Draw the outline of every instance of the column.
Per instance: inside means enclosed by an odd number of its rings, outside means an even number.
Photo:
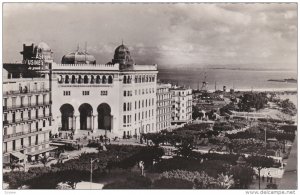
[[[73,114],[72,121],[73,125],[72,123],[73,131],[77,130],[76,129],[76,118]]]
[[[97,115],[94,115],[93,118],[93,130],[97,130],[98,129],[97,122]]]
[[[75,125],[75,130],[80,130],[80,115],[76,115],[78,116],[75,116],[75,122],[76,120]]]
[[[114,120],[113,121],[114,118],[112,114],[111,116],[111,134],[113,132],[113,128],[114,128],[113,124]]]
[[[69,129],[67,130],[73,129],[73,118],[72,117],[68,117],[68,123]]]

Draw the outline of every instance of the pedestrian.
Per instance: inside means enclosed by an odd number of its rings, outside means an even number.
[[[271,177],[270,170],[267,175],[267,181],[268,183],[271,179]]]
[[[263,176],[262,174],[262,180],[264,183],[265,178],[264,174]]]

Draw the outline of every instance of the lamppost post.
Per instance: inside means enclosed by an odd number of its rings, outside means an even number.
[[[92,167],[93,163],[94,162],[100,160],[98,158],[94,159],[91,158],[90,163],[91,163],[90,166],[91,164],[90,169],[90,190],[92,187],[92,179],[93,169],[93,165]]]

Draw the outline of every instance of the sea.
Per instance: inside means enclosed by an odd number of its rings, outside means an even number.
[[[207,86],[208,90],[214,91],[215,89],[222,90],[225,85],[227,90],[232,89],[243,91],[249,90],[258,91],[297,91],[297,83],[278,82],[274,81],[267,81],[270,79],[280,80],[294,78],[292,79],[297,79],[297,70],[265,70],[237,69],[215,68],[199,68],[195,69],[183,68],[164,69],[159,69],[158,78],[161,82],[174,84],[195,89],[201,89],[203,81],[208,82]]]

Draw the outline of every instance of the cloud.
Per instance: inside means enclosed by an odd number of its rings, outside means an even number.
[[[129,46],[133,57],[138,64],[152,64],[157,63],[161,65],[170,66],[190,64],[201,66],[212,64],[220,65],[225,64],[271,64],[275,68],[286,67],[297,68],[297,4],[271,3],[267,4],[259,3],[226,3],[204,4],[125,4],[92,4],[86,3],[74,4],[70,3],[42,4],[35,3],[21,4],[16,3],[12,4],[6,3],[3,10],[3,56],[6,61],[13,61],[21,57],[18,53],[22,48],[23,42],[28,41],[38,42],[45,41],[51,46],[54,52],[55,60],[59,62],[63,55],[76,49],[78,43],[83,46],[87,41],[89,52],[94,55],[99,63],[106,63],[113,58],[114,49],[124,40],[125,44]]]

